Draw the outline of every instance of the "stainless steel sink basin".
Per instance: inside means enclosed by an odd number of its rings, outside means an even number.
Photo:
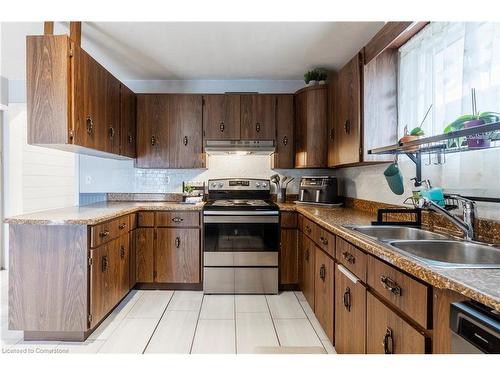
[[[401,252],[432,266],[447,268],[500,268],[500,249],[472,242],[449,240],[423,240],[419,241],[390,241],[389,245]]]
[[[425,240],[446,239],[450,239],[447,236],[424,230],[410,227],[400,226],[351,226],[349,228],[358,232],[379,240]]]

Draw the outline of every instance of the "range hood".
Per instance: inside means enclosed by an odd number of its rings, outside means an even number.
[[[205,152],[210,155],[226,155],[230,154],[241,155],[269,155],[275,152],[275,147],[274,140],[205,140]]]

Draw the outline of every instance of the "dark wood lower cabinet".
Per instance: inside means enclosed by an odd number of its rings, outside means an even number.
[[[341,266],[337,266],[335,270],[335,348],[338,354],[364,354],[366,351],[365,347],[366,333],[366,289],[364,285],[360,283],[358,278]]]
[[[129,289],[132,289],[135,285],[137,281],[136,274],[136,234],[137,230],[135,229],[129,233],[129,245],[130,243],[129,252]]]
[[[153,282],[154,280],[154,228],[137,228],[136,233],[136,282]]]
[[[313,242],[305,235],[301,235],[300,252],[300,258],[299,263],[301,264],[300,281],[300,288],[304,295],[311,308],[314,309],[315,303],[314,283],[315,273],[315,246]]]
[[[280,284],[298,284],[299,279],[298,262],[298,258],[297,229],[281,229],[280,254],[280,260],[279,264],[280,268]]]
[[[427,339],[424,335],[409,324],[368,291],[367,296],[367,317],[366,352],[369,354],[422,354],[426,353]]]
[[[334,342],[334,284],[335,280],[334,275],[334,260],[316,246],[315,251],[314,287],[314,311],[317,318],[332,343]]]
[[[200,230],[188,228],[157,228],[157,234],[155,256],[155,277],[154,281],[160,283],[200,283]]]

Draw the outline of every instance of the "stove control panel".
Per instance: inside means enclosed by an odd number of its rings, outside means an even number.
[[[266,191],[270,190],[270,181],[262,179],[216,179],[212,180],[209,180],[208,186],[210,191],[221,190],[255,190]]]

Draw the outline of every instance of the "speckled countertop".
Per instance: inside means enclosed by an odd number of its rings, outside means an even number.
[[[141,210],[185,211],[200,211],[203,207],[204,203],[194,204],[185,204],[177,202],[103,202],[82,206],[78,206],[42,211],[10,217],[4,220],[5,223],[14,224],[62,225],[70,224],[75,225],[92,225]]]
[[[438,288],[452,290],[500,311],[500,269],[444,269],[427,265],[393,250],[385,244],[353,231],[344,227],[345,225],[360,224],[368,224],[377,218],[371,213],[350,208],[326,208],[285,203],[286,204],[278,204],[283,211],[296,211],[355,245],[418,278]]]

